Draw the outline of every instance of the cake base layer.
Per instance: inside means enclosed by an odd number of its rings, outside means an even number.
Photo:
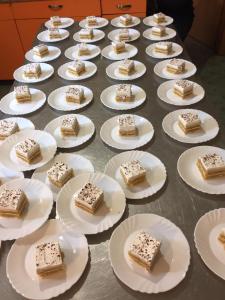
[[[190,132],[193,132],[198,130],[201,129],[201,126],[199,125],[187,128],[185,128],[181,122],[178,122],[178,124],[181,130],[186,134]]]

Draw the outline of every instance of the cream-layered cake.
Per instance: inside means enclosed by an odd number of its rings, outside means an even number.
[[[135,120],[133,115],[129,115],[125,114],[118,117],[119,133],[122,136],[126,136],[137,135],[138,133],[137,126],[136,128]]]
[[[141,165],[140,161],[136,160],[134,160],[127,162],[123,163],[120,167],[120,172],[123,178],[125,183],[128,185],[134,185],[144,181],[146,177],[146,172],[145,168]]]
[[[66,101],[69,102],[81,104],[82,100],[86,99],[85,98],[84,93],[84,91],[82,87],[69,87],[66,92]]]
[[[90,55],[90,50],[88,45],[84,43],[81,43],[77,45],[77,52],[78,56],[83,56]]]
[[[225,246],[225,228],[222,228],[218,236],[218,240]]]
[[[191,81],[185,80],[179,80],[177,81],[176,81],[173,87],[173,90],[175,94],[183,99],[184,99],[189,96],[193,94],[193,89],[194,85]]]
[[[225,163],[223,159],[219,154],[215,153],[209,153],[199,157],[197,161],[197,166],[204,180],[205,179],[209,179],[215,177],[225,176]]]
[[[15,145],[15,149],[17,157],[28,163],[32,163],[32,161],[41,156],[41,150],[39,144],[34,140],[30,138],[26,138],[26,139],[22,141]]]
[[[152,32],[151,30],[152,35],[158,36],[160,37],[165,36],[166,32],[166,27],[161,25],[157,25],[157,26],[152,27]]]
[[[158,23],[156,24],[162,23],[166,21],[166,17],[165,14],[164,14],[160,12],[153,15],[153,17],[154,22]]]
[[[132,60],[126,59],[122,61],[118,68],[119,73],[123,74],[124,75],[130,75],[135,72],[135,68],[134,61]]]
[[[89,182],[83,186],[83,187],[74,197],[75,205],[80,208],[89,213],[94,214],[97,210],[102,202],[103,202],[104,196],[104,194],[102,190],[93,184]]]
[[[160,250],[161,242],[156,239],[156,238],[152,237],[149,233],[142,231],[137,234],[133,242],[131,243],[130,248],[128,251],[128,254],[132,261],[136,262],[138,264],[143,267],[148,271],[151,271],[152,266],[159,251]]]
[[[77,136],[79,131],[79,124],[77,119],[75,115],[69,115],[71,116],[67,116],[63,117],[62,124],[61,122],[61,127],[60,127],[62,135],[67,136]]]
[[[14,87],[14,89],[15,99],[20,103],[27,102],[32,100],[32,98],[29,87],[27,86],[18,86]]]
[[[87,25],[91,27],[91,26],[95,26],[98,25],[98,21],[97,17],[93,16],[87,16],[86,19]]]
[[[38,44],[40,45],[35,45],[37,46],[33,47],[33,51],[34,55],[35,55],[42,58],[43,57],[49,54],[48,46],[43,44]]]
[[[74,61],[69,64],[67,69],[69,73],[76,76],[80,76],[81,74],[85,72],[85,63],[83,61],[79,60],[76,60]]]
[[[0,215],[4,216],[13,217],[19,217],[21,216],[28,205],[28,200],[25,194],[22,189],[9,189],[5,188],[0,194]]]
[[[176,74],[184,73],[185,71],[185,62],[183,60],[174,58],[172,59],[167,63],[166,67],[167,71],[171,73]]]
[[[31,63],[24,66],[24,68],[23,73],[25,77],[30,78],[39,78],[41,76],[42,72],[41,67],[39,63]]]
[[[127,14],[123,15],[121,15],[120,18],[120,23],[126,26],[131,25],[133,22],[133,17],[131,15]]]
[[[4,140],[5,139],[11,135],[19,131],[19,128],[17,122],[10,120],[0,120],[0,140]]]
[[[116,101],[121,102],[128,102],[133,100],[133,98],[131,84],[119,84],[118,86],[117,84],[116,91]]]
[[[51,273],[59,271],[64,269],[63,258],[63,254],[60,248],[59,242],[57,241],[53,241],[49,242],[43,243],[36,245],[35,250],[36,270],[37,274],[41,276],[46,276]]]
[[[118,54],[126,51],[126,46],[125,42],[121,41],[121,42],[119,41],[117,42],[112,42],[112,47],[115,53]]]
[[[62,37],[59,29],[57,28],[51,27],[53,28],[49,28],[48,30],[48,34],[50,39],[60,39]]]
[[[118,34],[117,39],[119,41],[129,41],[130,39],[130,34],[129,29],[120,29]]]
[[[168,55],[169,54],[172,52],[172,44],[173,46],[172,42],[164,41],[163,42],[159,42],[155,44],[155,49],[154,47],[155,52],[166,54]]]
[[[94,35],[93,29],[91,28],[84,28],[79,31],[79,35],[80,39],[93,39]]]
[[[186,113],[181,113],[178,118],[178,124],[182,131],[186,134],[190,132],[192,132],[200,129],[201,127],[201,121],[197,113],[193,112],[184,112]]]
[[[51,18],[50,16],[50,21],[53,27],[56,26],[56,27],[61,25],[62,24],[61,19],[59,16],[52,16]]]
[[[73,169],[68,167],[68,165],[62,162],[55,162],[51,168],[47,171],[47,175],[50,182],[54,185],[60,188],[68,181],[73,177],[74,173],[73,174]]]

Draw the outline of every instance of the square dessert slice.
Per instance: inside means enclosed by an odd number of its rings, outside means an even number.
[[[78,56],[81,56],[90,55],[90,50],[87,44],[83,43],[79,44],[77,46],[77,52]]]
[[[28,200],[24,192],[20,189],[9,189],[5,188],[1,193],[0,196],[0,215],[11,217],[16,216],[14,217],[19,217],[22,215],[28,204]]]
[[[41,58],[49,54],[48,46],[47,46],[43,44],[38,44],[40,45],[35,45],[37,46],[33,47],[33,51],[34,55],[41,57]]]
[[[55,162],[53,166],[47,171],[47,175],[50,182],[54,185],[60,188],[68,181],[73,177],[73,169],[68,167],[68,165],[62,162]]]
[[[132,261],[136,262],[138,264],[143,267],[148,271],[151,271],[151,268],[157,255],[160,249],[161,244],[162,243],[153,237],[148,233],[143,231],[137,234],[129,249],[128,254]]]
[[[93,184],[89,182],[88,183],[84,185],[82,189],[80,190],[78,194],[76,194],[74,198],[76,206],[88,212],[88,213],[95,214],[101,203],[103,202],[104,194],[102,190]]]
[[[39,78],[42,73],[41,67],[39,63],[31,63],[26,65],[25,64],[24,71],[24,76],[28,78]]]
[[[59,29],[57,28],[51,27],[53,28],[49,28],[48,30],[48,34],[50,39],[60,39],[62,37]]]
[[[132,24],[133,23],[133,19],[131,15],[127,14],[120,16],[120,23],[121,23],[126,26]]]
[[[126,51],[126,46],[125,42],[121,41],[122,42],[118,41],[120,42],[112,42],[112,47],[115,53],[118,54]]]
[[[132,100],[133,100],[132,90],[131,88],[131,84],[119,84],[116,88],[116,101],[121,102],[128,102]]]
[[[67,136],[77,136],[79,131],[79,124],[75,115],[69,115],[71,116],[67,116],[63,117],[62,124],[61,122],[61,127],[60,127],[62,135]]]
[[[197,161],[197,166],[204,180],[205,179],[209,179],[214,177],[225,176],[225,163],[223,159],[219,154],[214,153],[210,153],[199,157]]]
[[[153,19],[157,24],[162,23],[166,21],[165,14],[164,14],[160,12],[158,13],[157,13],[153,15]]]
[[[29,87],[27,86],[16,86],[15,88],[14,86],[14,91],[15,97],[17,101],[17,102],[21,103],[29,101],[33,100],[32,99],[32,98]]]
[[[146,172],[145,168],[143,168],[139,160],[133,160],[128,162],[123,163],[120,167],[120,172],[124,180],[127,185],[134,185],[144,181],[146,177]]]
[[[167,54],[167,55],[171,53],[172,51],[172,42],[159,42],[155,44],[155,51],[159,53]]]
[[[190,132],[192,132],[200,129],[201,127],[201,121],[199,118],[198,114],[193,112],[187,112],[179,115],[178,120],[178,124],[182,131],[186,134]]]
[[[193,83],[187,80],[177,80],[174,85],[173,90],[175,94],[183,99],[187,97],[188,96],[193,94]]]
[[[70,65],[69,63],[68,69],[67,69],[69,73],[76,76],[80,76],[81,74],[85,72],[85,63],[83,61],[79,60],[77,60],[73,61]]]
[[[225,228],[222,228],[219,235],[218,234],[218,239],[221,243],[225,245]]]
[[[67,102],[71,102],[80,104],[82,101],[83,100],[85,99],[84,95],[84,91],[82,87],[69,87],[66,92],[66,100]]]
[[[10,120],[0,120],[0,140],[4,140],[5,139],[16,132],[20,131],[19,130],[19,128],[17,122]]]
[[[38,244],[35,248],[36,267],[36,271],[38,275],[43,276],[45,276],[51,273],[59,271],[63,269],[64,269],[63,259],[63,255],[59,245],[58,241],[50,241],[52,242],[41,243],[43,244]]]
[[[137,135],[138,133],[137,127],[136,127],[135,123],[134,116],[124,114],[126,115],[123,115],[119,116],[118,120],[119,128],[119,134],[122,136],[126,136]]]
[[[134,71],[135,73],[135,68],[134,61],[132,60],[126,59],[122,61],[118,68],[119,72],[120,73],[124,75],[131,75]]]
[[[87,16],[86,19],[87,25],[90,26],[94,26],[98,25],[98,21],[96,17],[94,16]]]
[[[159,25],[152,27],[152,32],[151,30],[152,35],[158,36],[160,37],[165,36],[166,32],[166,30],[165,26]]]
[[[80,39],[93,39],[94,35],[93,30],[92,28],[84,28],[79,31],[79,35]]]
[[[167,71],[171,73],[176,74],[184,73],[185,69],[185,62],[183,60],[174,58],[172,59],[167,63],[166,67]]]
[[[119,30],[119,32],[117,38],[118,41],[129,41],[130,39],[130,34],[128,29],[123,29]]]
[[[23,141],[22,141],[15,145],[15,149],[17,157],[21,159],[30,164],[36,158],[41,156],[41,152],[39,144],[34,140],[30,138],[27,138]]]
[[[51,19],[50,20],[53,27],[56,26],[60,26],[62,24],[61,19],[59,16],[53,16],[49,18]]]

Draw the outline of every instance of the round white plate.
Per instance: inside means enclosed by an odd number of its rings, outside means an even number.
[[[156,193],[162,188],[165,183],[166,179],[166,170],[164,164],[155,156],[147,152],[139,151],[128,151],[119,154],[111,158],[105,167],[105,173],[109,176],[113,178],[118,181],[123,190],[127,199],[142,199],[151,196]],[[120,167],[124,162],[128,162],[134,160],[139,160],[141,164],[146,170],[146,179],[145,181],[134,186],[128,186],[126,185],[122,176],[120,172]]]
[[[187,78],[192,76],[196,73],[197,69],[195,65],[191,62],[186,60],[180,59],[185,62],[185,72],[181,74],[175,74],[171,73],[166,70],[166,66],[170,59],[166,59],[168,60],[164,60],[157,63],[154,68],[154,73],[160,77],[162,78],[169,79],[178,79]]]
[[[164,132],[172,138],[180,142],[187,143],[202,143],[210,140],[216,137],[219,131],[219,127],[217,121],[210,115],[204,112],[199,110],[187,109],[181,109],[172,112],[166,115],[163,120],[162,125]],[[178,125],[179,115],[183,113],[186,113],[189,112],[197,113],[201,121],[201,129],[185,134]]]
[[[89,60],[94,58],[98,56],[101,52],[100,48],[99,47],[95,45],[89,44],[88,47],[91,53],[89,54],[91,55],[85,55],[79,56],[77,52],[78,47],[77,45],[70,47],[65,51],[65,55],[68,59],[75,60],[77,59],[82,60]]]
[[[109,22],[106,18],[98,17],[96,17],[97,21],[98,24],[93,26],[88,26],[86,19],[84,19],[79,22],[79,26],[83,28],[101,28],[107,26]]]
[[[65,230],[60,221],[51,219],[44,226],[34,233],[22,239],[17,240],[13,245],[10,250],[7,258],[6,269],[7,276],[13,288],[24,297],[31,299],[43,300],[55,297],[63,293],[74,285],[79,279],[84,271],[88,261],[88,246],[86,238],[80,234],[74,234],[73,232]],[[35,246],[41,243],[50,242],[53,240],[58,241],[64,255],[65,271],[53,273],[43,278],[42,278],[36,274],[35,257]]]
[[[65,226],[76,232],[80,232],[84,234],[95,234],[107,230],[120,220],[124,212],[126,205],[126,199],[123,191],[119,184],[112,178],[102,173],[84,173],[70,180],[61,190],[57,198],[56,207],[57,214]],[[104,201],[94,215],[87,212],[76,206],[73,200],[73,196],[89,181],[104,191]]]
[[[20,132],[27,129],[35,129],[35,126],[34,125],[29,119],[17,117],[9,117],[11,118],[4,119],[2,120],[12,121],[16,122],[18,124],[19,130]],[[0,140],[0,145],[6,140],[6,139],[4,140]]]
[[[147,16],[149,17],[145,17],[143,20],[143,23],[148,26],[152,26],[151,27],[159,25],[159,24],[154,21],[153,16]],[[173,23],[173,18],[169,16],[165,16],[165,22],[160,23],[160,25],[167,26]]]
[[[194,85],[193,90],[193,95],[188,96],[184,99],[176,95],[173,91],[173,87],[175,83],[178,80],[169,80],[171,81],[166,81],[161,84],[158,88],[157,93],[158,97],[163,101],[169,104],[179,106],[188,106],[196,103],[200,101],[204,98],[205,94],[203,87],[196,83],[191,81]]]
[[[66,17],[60,17],[61,23],[61,25],[58,25],[57,28],[64,29],[62,28],[67,28],[73,25],[74,23],[74,19]],[[49,20],[45,22],[45,26],[48,28],[51,28],[52,26],[52,24],[50,20]]]
[[[170,290],[179,284],[184,279],[190,263],[190,248],[187,240],[182,231],[173,223],[167,219],[155,214],[137,214],[125,220],[114,230],[109,243],[109,258],[111,262],[111,265],[116,275],[122,282],[133,290],[151,294],[154,293],[164,292]],[[138,233],[143,230],[160,240],[162,244],[151,272],[146,271],[144,268],[133,262],[131,260],[128,255],[129,248],[135,237]]]
[[[73,62],[69,62],[62,65],[58,68],[58,75],[62,78],[68,80],[77,80],[75,81],[86,79],[92,77],[97,71],[97,66],[93,63],[88,61],[84,61],[85,65],[85,72],[84,72],[78,76],[72,74],[67,71],[68,66]]]
[[[221,208],[210,211],[202,216],[197,223],[195,228],[194,235],[195,245],[199,254],[203,261],[209,269],[221,278],[225,280],[225,266],[224,249],[224,245],[217,239],[223,229],[225,228],[225,208]]]
[[[54,200],[56,200],[56,198],[58,194],[61,189],[52,184],[49,180],[47,175],[47,171],[51,168],[53,164],[57,162],[61,162],[65,163],[69,167],[73,169],[74,177],[75,177],[83,173],[92,172],[94,172],[94,168],[91,162],[86,158],[80,155],[73,153],[59,153],[58,155],[53,158],[50,162],[42,167],[35,170],[32,176],[33,179],[37,179],[41,181],[47,185],[50,189],[52,191]]]
[[[138,53],[138,49],[134,46],[129,44],[126,44],[126,51],[118,54],[114,52],[112,45],[109,45],[104,48],[101,52],[102,56],[103,56],[108,59],[113,60],[120,60],[127,59],[133,57]]]
[[[81,43],[83,42],[84,43],[93,43],[101,40],[105,37],[105,33],[101,30],[95,29],[93,29],[93,33],[94,35],[92,39],[80,39],[79,35],[79,31],[74,34],[73,37],[74,40]]]
[[[10,189],[17,189],[19,188],[23,190],[28,199],[29,203],[28,207],[24,213],[20,218],[14,217],[8,217],[0,216],[0,240],[10,240],[20,238],[32,233],[45,223],[51,211],[53,204],[53,197],[51,192],[47,186],[38,180],[23,178],[21,179],[16,179],[8,182],[0,187],[0,194],[5,188]]]
[[[116,87],[119,85],[113,85],[103,90],[100,96],[101,102],[107,107],[116,110],[127,110],[135,108],[143,104],[146,99],[146,94],[144,90],[141,87],[134,85],[131,86],[133,96],[133,100],[129,102],[119,102],[115,100],[116,94]]]
[[[111,21],[111,25],[113,25],[115,27],[128,28],[136,26],[141,22],[140,18],[136,17],[137,16],[132,16],[133,20],[132,24],[126,25],[122,24],[120,21],[120,17],[113,18]]]
[[[25,55],[25,57],[28,61],[33,62],[46,62],[51,61],[56,59],[61,55],[61,51],[58,47],[52,46],[48,46],[49,53],[43,57],[40,57],[36,55],[33,53],[33,49],[29,50]]]
[[[176,43],[172,43],[172,52],[170,54],[160,53],[155,51],[155,49],[156,43],[154,44],[150,44],[146,49],[146,53],[150,56],[154,58],[163,59],[176,57],[180,55],[183,51],[183,47]]]
[[[18,81],[18,82],[27,83],[35,83],[43,81],[47,79],[52,76],[54,72],[54,68],[50,64],[44,63],[40,63],[41,70],[42,72],[39,78],[28,78],[23,75],[25,65],[20,67],[17,69],[15,71],[13,75],[14,79]]]
[[[150,28],[146,30],[143,33],[143,37],[144,37],[149,40],[156,41],[161,41],[171,39],[175,37],[176,35],[176,31],[174,29],[170,28],[166,28],[165,31],[166,29],[166,34],[163,36],[157,36],[152,34],[152,28]]]
[[[0,183],[1,181],[0,187],[3,183],[4,184],[7,182],[15,179],[24,178],[24,174],[22,172],[14,171],[16,170],[6,168],[3,164],[0,164]]]
[[[77,114],[76,113],[76,117],[78,121],[80,128],[77,136],[62,136],[60,128],[62,121],[65,116],[65,115],[59,117],[54,119],[47,124],[44,130],[51,134],[55,139],[59,148],[70,148],[77,147],[83,144],[89,140],[93,135],[95,131],[95,127],[92,121],[87,117],[83,115]]]
[[[196,164],[198,158],[203,155],[210,153],[216,153],[222,156],[225,161],[225,150],[217,147],[209,146],[197,146],[199,147],[194,147],[187,150],[182,153],[178,160],[177,165],[178,172],[179,174],[186,184],[199,191],[210,194],[225,194],[225,182],[224,177],[213,178],[206,180],[203,179],[201,174]]]
[[[55,139],[51,135],[44,131],[28,129],[19,132],[14,134],[7,138],[4,143],[0,146],[0,151],[1,155],[0,158],[0,162],[8,168],[12,169],[16,171],[24,171],[33,170],[44,165],[51,159],[52,159],[56,151],[57,147]],[[30,138],[35,140],[40,146],[41,150],[41,158],[39,158],[30,164],[27,163],[21,159],[16,156],[15,147],[16,144],[26,139],[26,138]]]
[[[111,64],[107,66],[106,71],[106,73],[110,78],[118,80],[133,80],[141,77],[145,74],[146,70],[146,67],[142,62],[134,60],[135,68],[135,72],[130,75],[128,75],[120,74],[118,70],[119,65],[121,65],[121,61],[118,61]]]
[[[151,123],[146,119],[142,117],[137,115],[133,115],[135,120],[135,123],[138,129],[138,135],[134,136],[119,136],[118,116],[113,117],[107,120],[102,126],[100,130],[100,135],[102,140],[108,145],[114,148],[121,150],[129,150],[136,149],[143,146],[149,142],[153,137],[154,133],[154,129]]]
[[[140,32],[137,30],[132,28],[130,29],[129,30],[130,40],[126,42],[131,42],[137,40],[140,36]],[[121,29],[116,29],[114,30],[109,32],[108,37],[108,39],[115,42],[118,41],[118,35]]]
[[[93,92],[88,88],[84,86],[78,85],[71,85],[67,86],[64,86],[57,89],[56,89],[49,94],[48,99],[48,104],[53,108],[57,110],[64,111],[71,111],[80,109],[88,105],[93,99]],[[86,99],[82,100],[81,104],[69,102],[68,103],[65,99],[65,94],[67,90],[69,87],[76,88],[76,87],[81,88],[83,88],[84,92],[85,98]]]
[[[64,29],[59,29],[60,35],[61,33],[61,38],[57,38],[51,39],[50,40],[48,30],[46,30],[42,32],[41,32],[37,35],[37,39],[42,42],[46,43],[53,42],[57,42],[67,39],[69,36],[69,31],[68,31]]]

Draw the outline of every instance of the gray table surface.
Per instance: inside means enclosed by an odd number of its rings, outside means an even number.
[[[161,127],[163,116],[177,108],[166,104],[156,97],[157,86],[164,81],[153,74],[153,67],[158,60],[151,58],[145,54],[145,48],[152,42],[141,37],[136,41],[131,43],[139,49],[136,59],[141,61],[147,66],[147,73],[142,77],[132,82],[142,87],[147,92],[147,101],[140,107],[133,110],[134,113],[145,117],[151,121],[155,129],[155,135],[152,141],[144,149],[160,158],[166,167],[168,175],[167,181],[163,189],[154,196],[142,200],[128,201],[126,210],[122,220],[137,213],[151,213],[158,214],[169,219],[182,229],[189,242],[191,250],[191,264],[184,280],[175,288],[168,292],[155,295],[148,295],[133,291],[122,283],[114,274],[108,258],[108,245],[111,234],[118,224],[106,232],[87,237],[90,248],[90,258],[85,271],[78,283],[56,299],[76,299],[85,300],[110,299],[117,300],[146,299],[170,300],[179,299],[186,300],[203,299],[207,300],[211,299],[222,300],[225,296],[225,285],[224,281],[212,273],[205,265],[197,253],[193,239],[195,224],[202,215],[210,210],[224,206],[224,196],[214,196],[200,193],[186,185],[179,176],[176,168],[177,160],[181,153],[191,146],[179,143],[166,136]],[[83,147],[75,151],[91,160],[94,165],[96,171],[103,171],[105,165],[109,159],[118,153],[115,149],[111,149],[102,142],[99,135],[101,125],[108,119],[121,113],[106,108],[101,104],[100,95],[103,89],[118,82],[106,76],[105,69],[112,61],[99,56],[92,60],[98,67],[97,75],[80,83],[92,89],[94,96],[94,100],[90,105],[79,112],[91,118],[96,126],[96,133],[93,139]],[[39,88],[47,94],[60,86],[72,84],[71,82],[61,79],[57,74],[57,70],[60,65],[68,61],[64,55],[65,49],[74,44],[72,36],[79,28],[78,23],[69,28],[70,34],[69,39],[54,44],[63,51],[59,59],[49,63],[55,67],[55,74],[48,80],[31,86]],[[3,242],[0,251],[0,288],[2,300],[23,299],[23,297],[15,292],[8,281],[6,274],[6,258],[13,242]],[[46,102],[44,107],[29,116],[38,129],[43,129],[48,122],[62,114],[50,108]],[[204,100],[193,106],[213,114],[219,123],[223,120],[221,111],[224,107],[223,103],[215,107],[212,99],[207,98],[207,92]],[[217,138],[206,144],[223,147],[225,143],[225,136],[222,128]],[[103,48],[109,44],[107,33],[115,28],[110,25],[104,28],[106,38],[96,44]],[[147,27],[141,24],[135,28],[142,33]],[[189,57],[185,49],[181,57],[189,59]],[[8,117],[1,113],[0,119]],[[53,209],[51,216],[55,217],[55,210]],[[199,78],[195,76],[194,80],[199,82]],[[178,37],[173,40],[180,42]],[[27,172],[26,177],[32,175]],[[16,81],[15,85],[20,85]],[[34,44],[38,43],[37,39]]]

